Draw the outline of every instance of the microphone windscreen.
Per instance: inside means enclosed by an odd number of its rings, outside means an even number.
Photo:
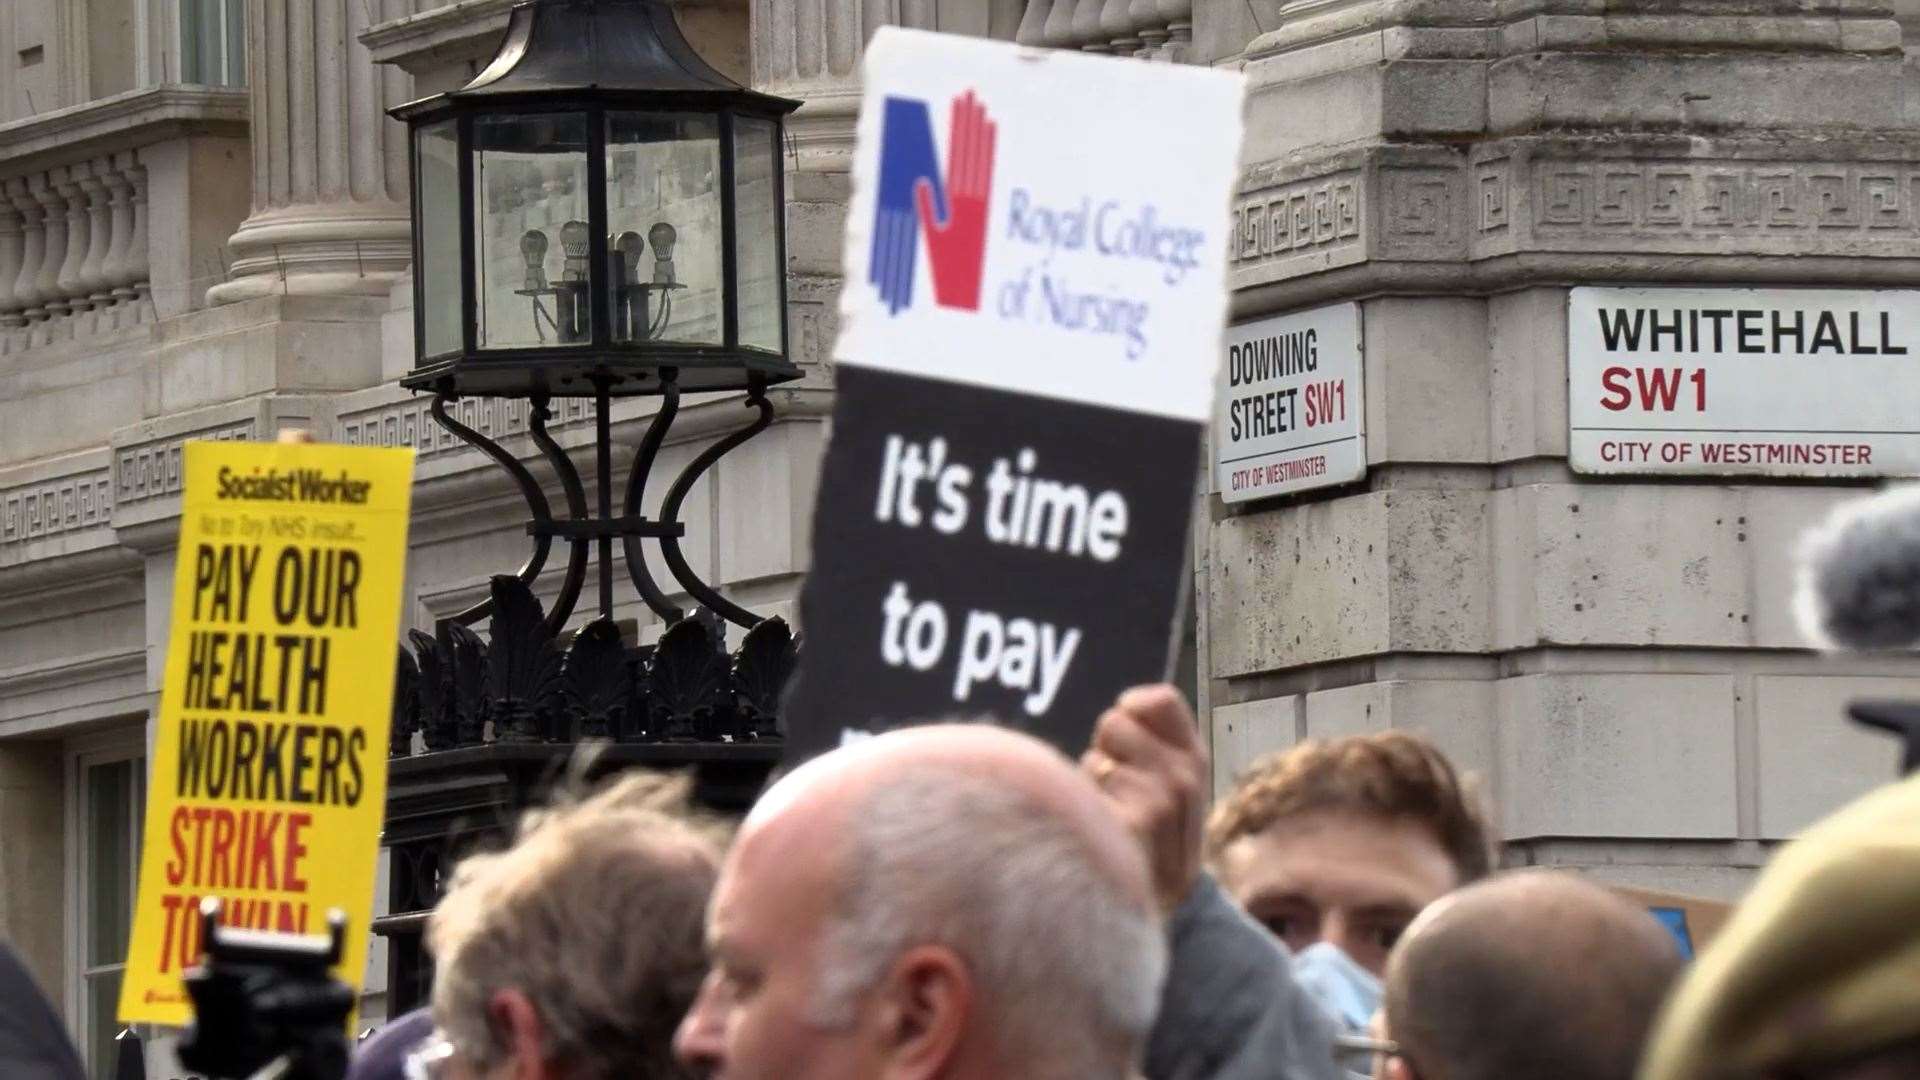
[[[1845,503],[1802,539],[1795,606],[1801,631],[1816,647],[1868,651],[1920,647],[1920,484]]]

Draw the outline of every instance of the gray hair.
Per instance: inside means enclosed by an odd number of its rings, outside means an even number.
[[[689,780],[636,771],[581,802],[570,799],[525,815],[512,848],[469,856],[459,864],[426,932],[438,968],[431,1001],[435,1022],[478,1071],[504,1060],[509,1049],[488,1019],[488,1003],[496,992],[512,988],[526,994],[540,1015],[547,1059],[566,1062],[574,1075],[595,1080],[678,1080],[686,1075],[671,1059],[671,1036],[705,976],[704,911],[717,877],[726,838],[724,827],[688,808]]]
[[[1164,929],[1151,905],[1131,897],[1076,827],[1009,784],[936,767],[908,768],[875,789],[855,811],[848,841],[848,882],[822,936],[819,983],[813,1021],[829,1028],[851,1023],[858,998],[872,989],[902,951],[924,944],[944,945],[957,953],[972,973],[991,1036],[1007,1060],[1020,1062],[1027,1075],[1084,1079],[1133,1064],[1152,1025],[1168,961]]]

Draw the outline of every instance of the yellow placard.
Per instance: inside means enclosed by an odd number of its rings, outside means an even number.
[[[167,658],[150,776],[138,896],[118,1013],[119,1021],[183,1025],[193,1017],[181,975],[200,958],[199,901],[213,895],[224,902],[223,925],[324,935],[328,909],[339,908],[349,917],[345,954],[335,976],[359,989],[364,969],[386,790],[388,743],[411,488],[413,451],[310,444],[199,442],[184,447],[184,491]]]

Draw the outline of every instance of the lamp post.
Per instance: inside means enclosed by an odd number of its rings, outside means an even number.
[[[604,618],[614,611],[614,540],[621,541],[626,569],[643,600],[668,623],[683,615],[648,571],[639,542],[656,540],[673,578],[698,605],[748,628],[759,619],[725,598],[692,571],[680,549],[682,502],[699,474],[771,421],[766,388],[801,375],[786,356],[782,122],[799,103],[742,88],[701,61],[682,37],[670,8],[657,0],[537,0],[514,7],[500,51],[467,86],[393,109],[408,126],[413,174],[416,366],[401,385],[433,394],[436,421],[507,468],[528,500],[535,551],[517,577],[531,583],[556,539],[570,545],[566,579],[545,621],[557,631],[569,619],[584,582],[588,550],[598,546],[598,608]],[[684,392],[742,390],[759,418],[696,458],[670,488],[658,521],[640,515],[645,482]],[[563,480],[569,516],[556,520],[528,472],[495,444],[447,415],[446,404],[465,396],[526,398],[534,441]],[[545,432],[552,397],[592,397],[597,415],[597,513],[589,515],[577,473]],[[663,398],[615,508],[609,429],[611,399],[638,394]],[[492,611],[489,600],[454,618],[464,625]]]
[[[392,110],[407,125],[411,150],[416,364],[401,385],[431,395],[434,420],[507,471],[527,503],[532,553],[517,573],[494,577],[489,598],[411,637],[398,659],[386,841],[391,849],[389,911],[373,928],[388,939],[391,1006],[403,1009],[423,998],[430,975],[419,934],[459,849],[498,833],[560,773],[593,775],[632,765],[692,768],[697,799],[723,809],[744,808],[780,755],[777,701],[797,655],[788,627],[730,602],[692,569],[681,549],[683,503],[709,467],[771,424],[768,388],[801,376],[787,358],[782,121],[800,103],[747,90],[712,69],[692,51],[663,0],[531,0],[516,6],[494,60],[466,86]],[[643,515],[645,488],[685,392],[742,391],[754,418],[698,453],[668,485],[655,519]],[[560,514],[523,461],[448,411],[460,398],[525,399],[531,440],[565,492]],[[546,429],[556,397],[593,400],[597,473],[592,507],[578,471]],[[610,411],[615,398],[656,395],[660,401],[616,495]],[[626,642],[615,622],[616,541],[626,577],[667,627],[655,645]],[[531,591],[557,542],[566,546],[566,571],[548,610]],[[597,617],[565,636],[597,548]],[[641,544],[650,540],[694,611],[683,611],[650,572]],[[592,764],[564,767],[581,739],[609,739]],[[726,653],[722,620],[747,628],[738,651]],[[489,618],[490,641],[469,628]],[[416,731],[428,752],[410,753]]]

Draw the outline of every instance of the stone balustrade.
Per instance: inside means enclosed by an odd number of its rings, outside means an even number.
[[[1193,35],[1193,0],[1028,0],[1015,39],[1023,44],[1068,49],[1167,62],[1184,62],[1190,52]]]
[[[146,323],[199,306],[208,283],[219,281],[224,268],[217,250],[207,245],[208,217],[234,223],[244,202],[223,214],[233,184],[221,158],[230,155],[244,166],[247,98],[244,91],[158,86],[0,126],[0,355]]]
[[[67,336],[149,320],[151,287],[147,237],[148,219],[146,171],[136,151],[124,151],[8,178],[0,186],[5,202],[0,205],[0,327],[48,336]]]

